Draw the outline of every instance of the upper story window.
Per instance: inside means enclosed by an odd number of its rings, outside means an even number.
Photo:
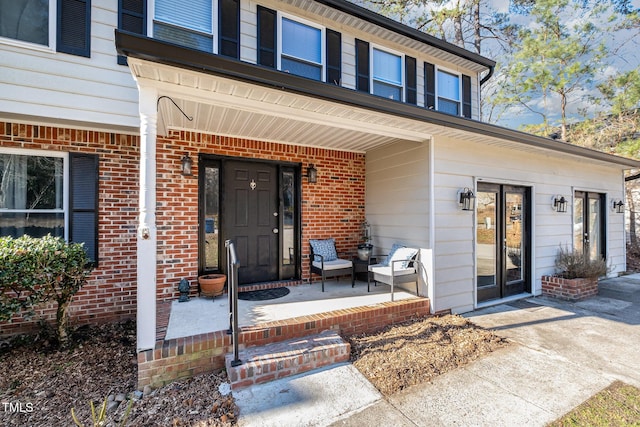
[[[469,76],[448,71],[438,68],[433,64],[424,62],[425,92],[425,108],[441,111],[448,114],[470,118],[472,114],[471,95],[471,79]]]
[[[280,58],[279,69],[297,75],[317,80],[323,80],[323,28],[314,26],[291,19],[287,17],[281,17],[280,50]]]
[[[461,91],[460,82],[460,76],[440,70],[437,71],[437,110],[454,115],[460,115],[460,108],[461,100],[460,95]]]
[[[376,95],[395,100],[402,101],[403,85],[403,63],[402,56],[378,49],[379,48],[372,48],[372,93]]]
[[[342,41],[340,33],[304,20],[285,15],[281,15],[274,10],[257,5],[257,63],[265,67],[276,68],[282,71],[316,80],[329,82],[340,86],[342,69],[341,49]]]
[[[1,0],[0,5],[0,38],[9,39],[25,45],[39,46],[70,54],[88,57],[90,56],[90,42],[91,4],[90,0]]]
[[[153,37],[188,47],[208,52],[216,53],[235,58],[239,58],[239,0],[192,0],[187,5],[181,0],[154,0],[153,5]]]

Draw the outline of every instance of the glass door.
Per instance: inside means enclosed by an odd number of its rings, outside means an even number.
[[[525,187],[512,186],[497,184],[479,183],[477,192],[476,235],[477,301],[479,302],[506,297],[524,292],[530,291],[529,271],[530,259],[530,238],[529,189]]]
[[[604,194],[590,192],[576,191],[574,197],[574,248],[581,251],[592,260],[596,260],[600,258],[604,258],[606,254],[605,241],[605,231]]]

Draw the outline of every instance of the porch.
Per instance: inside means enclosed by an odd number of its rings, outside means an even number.
[[[358,281],[353,289],[346,279],[339,281],[327,281],[323,294],[320,283],[289,285],[290,293],[282,298],[263,301],[251,301],[239,300],[240,348],[255,346],[316,334],[326,330],[334,330],[345,336],[366,332],[373,332],[386,326],[429,314],[429,299],[420,297],[401,289],[395,291],[395,301],[391,302],[390,287],[384,284],[372,285],[370,294],[366,289],[366,282]],[[227,334],[229,323],[228,298],[226,294],[215,299],[207,298],[193,298],[188,302],[180,303],[176,300],[158,304],[157,340],[153,349],[138,353],[138,386],[160,386],[174,380],[224,368],[224,356],[232,350],[231,336]]]

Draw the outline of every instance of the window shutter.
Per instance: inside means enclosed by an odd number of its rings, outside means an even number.
[[[328,29],[326,31],[326,55],[327,61],[326,78],[326,82],[340,86],[341,84],[341,33]]]
[[[240,18],[240,9],[239,0],[219,0],[219,54],[225,56],[237,59],[239,58]]]
[[[358,39],[356,39],[356,90],[369,93],[370,71],[369,48],[369,43]]]
[[[471,103],[471,80],[470,76],[462,75],[462,108],[463,116],[467,118],[471,118],[471,110],[472,112]]]
[[[146,0],[118,0],[118,28],[122,30],[137,34],[146,35],[146,26],[147,4]],[[117,60],[119,65],[127,65],[127,60],[125,56],[118,56]]]
[[[417,103],[417,78],[416,59],[409,56],[405,56],[405,75],[406,87],[405,102],[416,105]]]
[[[276,51],[275,47],[277,26],[276,23],[276,11],[260,6],[258,6],[258,59],[258,64],[272,68],[276,68]]]
[[[92,154],[70,153],[70,180],[69,187],[70,191],[69,202],[70,209],[69,222],[69,241],[79,243],[84,243],[85,250],[95,265],[98,261],[98,174],[99,156]]]
[[[90,50],[91,0],[58,0],[57,11],[57,51],[80,56],[90,57]]]
[[[425,73],[425,108],[435,110],[435,69],[434,65],[426,62],[424,63]]]

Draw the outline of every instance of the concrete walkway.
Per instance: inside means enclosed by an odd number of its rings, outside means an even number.
[[[353,426],[382,425],[407,426],[512,426],[516,425],[541,426],[558,418],[616,380],[640,387],[640,274],[607,280],[601,283],[599,296],[579,303],[566,303],[543,297],[533,298],[487,308],[470,313],[466,316],[478,325],[495,330],[514,344],[460,369],[438,377],[432,383],[422,384],[388,398],[382,397],[350,364],[314,373],[268,383],[234,393],[241,412],[239,426]]]

